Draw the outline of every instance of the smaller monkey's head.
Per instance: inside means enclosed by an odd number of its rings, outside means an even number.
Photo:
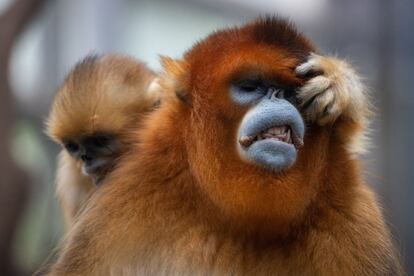
[[[113,166],[115,161],[126,149],[129,144],[129,134],[142,116],[156,105],[159,99],[157,91],[149,88],[155,79],[154,73],[142,64],[130,58],[118,55],[106,55],[102,56],[91,56],[78,63],[69,74],[55,96],[47,122],[47,133],[53,140],[62,145],[78,164],[84,174],[90,176],[98,183]]]

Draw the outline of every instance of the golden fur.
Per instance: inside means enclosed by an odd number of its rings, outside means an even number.
[[[236,130],[248,108],[235,105],[229,97],[229,83],[234,77],[251,72],[266,76],[276,77],[279,81],[298,88],[306,86],[307,81],[295,74],[295,69],[315,50],[307,40],[284,21],[267,17],[241,27],[216,32],[197,44],[179,62],[164,57],[164,73],[159,84],[171,97],[144,122],[143,128],[136,134],[137,144],[120,162],[118,167],[107,179],[102,189],[95,193],[64,243],[58,260],[51,270],[51,275],[399,275],[403,273],[375,197],[361,178],[359,165],[347,148],[352,138],[362,127],[350,111],[358,104],[353,90],[332,92],[334,106],[338,104],[338,110],[328,124],[312,123],[324,114],[315,115],[308,122],[304,145],[294,166],[287,171],[276,173],[242,161],[238,155],[235,145]],[[345,105],[341,98],[343,92],[351,95]],[[321,96],[327,87],[320,87]],[[302,90],[301,97],[305,97],[306,90]]]
[[[151,108],[159,95],[144,93],[156,75],[143,65],[130,58],[118,55],[106,55],[101,57],[93,56],[85,59],[74,68],[65,80],[58,92],[53,102],[47,124],[47,131],[56,142],[60,143],[62,138],[91,134],[97,131],[113,132],[118,134],[121,140],[128,136],[123,129],[136,121],[136,115],[141,115],[142,112]],[[149,99],[146,97],[155,97]]]
[[[73,224],[77,214],[88,198],[97,188],[90,177],[82,174],[78,162],[71,157],[65,150],[61,150],[58,156],[58,164],[56,179],[56,195],[60,203],[66,228],[69,228]]]
[[[127,136],[146,113],[152,110],[159,99],[159,90],[155,86],[155,74],[144,65],[129,57],[112,54],[101,56],[91,56],[78,63],[66,78],[63,84],[55,96],[47,122],[47,133],[55,141],[63,146],[64,140],[76,138],[97,133],[112,133],[121,145],[120,155],[127,150],[132,142]],[[80,165],[81,161],[75,160],[64,148],[59,155],[56,181],[57,183],[56,193],[61,205],[66,226],[71,226],[78,212],[82,207],[87,198],[97,189],[92,177],[82,174]]]

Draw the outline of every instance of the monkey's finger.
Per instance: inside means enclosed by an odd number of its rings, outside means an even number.
[[[312,111],[314,115],[312,116],[316,122],[320,125],[324,125],[326,121],[330,121],[331,119],[335,114],[332,112],[335,105],[335,94],[333,90],[332,89],[328,89],[322,94],[318,96],[316,102],[315,100],[315,104],[312,105]]]
[[[313,69],[316,64],[316,61],[314,60],[309,60],[306,62],[301,64],[295,68],[295,73],[301,76],[303,76],[305,75]]]
[[[319,119],[317,123],[322,126],[333,122],[340,116],[341,112],[340,106],[337,102],[333,102],[331,105],[327,106],[322,117],[320,118]]]
[[[332,106],[334,102],[335,98],[335,95],[332,89],[328,89],[323,93],[318,96],[316,101],[316,105],[314,106],[315,110],[314,111],[321,117],[329,110],[329,106]]]
[[[315,122],[319,123],[319,120],[324,116],[326,111],[328,107],[332,105],[334,101],[334,95],[333,91],[330,89],[321,94],[320,94],[314,98],[312,102],[306,107],[305,112],[307,119],[313,122]]]
[[[313,53],[312,53],[307,61],[301,64],[295,68],[295,70],[296,74],[300,76],[304,76],[310,73],[321,72],[323,72],[322,62],[321,64],[320,60],[320,56]]]
[[[331,85],[331,80],[323,76],[318,76],[310,80],[302,87],[298,90],[297,96],[300,102],[302,107],[309,105],[311,100],[315,98],[315,96],[316,96],[321,93],[328,89]]]

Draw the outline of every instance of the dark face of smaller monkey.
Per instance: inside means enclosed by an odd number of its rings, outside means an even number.
[[[293,88],[282,87],[269,81],[249,79],[243,79],[234,83],[231,87],[231,97],[238,105],[249,105],[250,109],[245,115],[242,120],[238,130],[238,149],[240,156],[248,162],[270,169],[277,171],[289,168],[294,164],[297,155],[296,151],[303,145],[304,127],[304,123],[300,114],[295,106],[296,102],[295,91]]]
[[[103,179],[105,175],[114,165],[114,160],[119,154],[120,146],[117,140],[112,135],[106,134],[94,134],[92,135],[84,136],[79,139],[69,139],[64,142],[64,146],[71,156],[82,162],[82,172],[86,175],[93,177],[97,185]]]

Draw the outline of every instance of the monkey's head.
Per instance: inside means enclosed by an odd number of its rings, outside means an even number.
[[[114,161],[126,148],[130,143],[129,131],[145,113],[153,108],[159,97],[154,93],[147,93],[148,88],[155,77],[153,72],[143,65],[130,58],[118,55],[105,55],[103,56],[91,56],[78,63],[66,78],[62,86],[58,91],[53,102],[47,122],[47,133],[53,140],[62,145],[65,149],[79,164],[83,173],[92,177],[98,183],[114,165]]]
[[[181,105],[180,110],[186,120],[184,134],[190,168],[202,190],[213,204],[231,221],[242,226],[255,225],[260,228],[280,228],[292,222],[305,212],[306,207],[314,197],[317,188],[313,178],[317,168],[312,169],[313,160],[318,157],[313,151],[323,150],[322,145],[317,144],[319,130],[305,129],[305,123],[298,106],[296,91],[306,81],[295,74],[295,67],[305,61],[311,52],[315,50],[308,40],[300,34],[288,22],[275,18],[264,18],[241,27],[216,32],[200,42],[187,52],[182,60],[176,61],[167,58],[163,59],[167,84],[172,85]]]

